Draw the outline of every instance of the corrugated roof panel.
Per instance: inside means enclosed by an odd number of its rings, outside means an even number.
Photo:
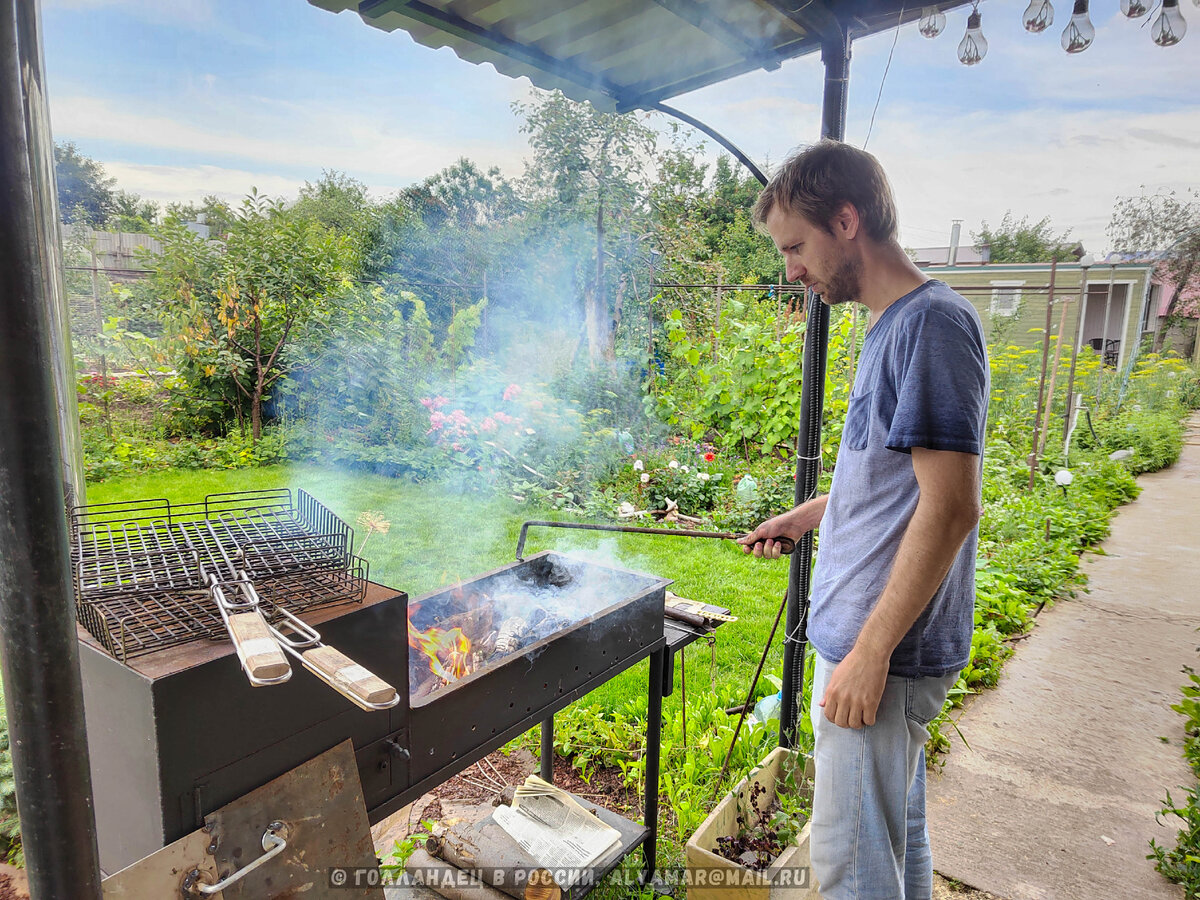
[[[555,0],[309,0],[310,4],[334,12],[357,11],[366,23],[386,31],[403,30],[419,43],[434,48],[448,47],[468,63],[489,64],[504,75],[528,78],[540,88],[561,90],[572,99],[592,101],[598,108],[609,111],[652,106],[671,97],[760,67],[775,68],[781,61],[820,49],[821,33],[836,32],[838,18],[848,24],[854,37],[918,17],[920,4],[910,9],[904,0]],[[950,0],[938,4],[943,10],[963,5],[967,0]]]

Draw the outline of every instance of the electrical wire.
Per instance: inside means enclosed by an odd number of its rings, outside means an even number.
[[[879,107],[883,91],[891,65],[901,26],[905,9],[902,4],[899,14],[897,24],[895,28],[893,41],[882,78],[866,136],[863,143],[863,151],[867,148],[872,131],[877,111]]]

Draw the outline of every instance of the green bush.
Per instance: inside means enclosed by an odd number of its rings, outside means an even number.
[[[1185,738],[1183,750],[1196,782],[1187,788],[1183,802],[1178,806],[1167,791],[1165,805],[1155,817],[1170,816],[1180,820],[1175,846],[1169,850],[1151,839],[1151,852],[1146,858],[1155,860],[1155,868],[1168,879],[1184,887],[1187,900],[1200,899],[1200,676],[1188,666],[1184,668],[1189,680],[1182,688],[1183,700],[1171,707],[1185,717]]]
[[[12,865],[24,866],[24,859],[20,836],[20,822],[17,804],[14,770],[11,755],[7,716],[2,684],[0,684],[0,857]]]
[[[1179,409],[1173,405],[1164,410],[1154,410],[1127,406],[1121,413],[1093,422],[1096,438],[1085,428],[1080,436],[1080,446],[1103,450],[1107,453],[1127,449],[1132,451],[1132,456],[1126,461],[1130,469],[1135,474],[1162,469],[1176,462],[1181,452],[1184,429]]]

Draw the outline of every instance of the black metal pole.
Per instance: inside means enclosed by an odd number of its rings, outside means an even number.
[[[800,503],[815,496],[820,472],[821,430],[828,345],[829,307],[815,295],[810,295],[808,309],[802,378],[802,394],[797,459],[795,502]],[[784,649],[780,745],[789,748],[796,746],[796,733],[800,719],[807,639],[806,632],[814,536],[811,532],[799,542],[790,562]],[[824,44],[822,56],[826,69],[822,119],[822,138],[841,140],[844,135],[851,40],[844,25],[840,27],[840,35]]]
[[[644,824],[648,831],[643,847],[644,865],[642,876],[642,884],[652,883],[657,863],[658,802],[661,743],[663,676],[668,650],[665,646],[651,653],[649,665],[648,706],[644,803]]]
[[[69,335],[64,334],[53,169],[40,44],[38,4],[25,0],[0,0],[0,254],[0,383],[6,386],[0,393],[0,650],[16,788],[31,895],[39,900],[85,900],[102,897],[76,636],[65,511],[71,475],[64,463],[58,394]]]
[[[554,717],[551,715],[542,721],[540,732],[540,777],[548,783],[553,784],[554,776]]]

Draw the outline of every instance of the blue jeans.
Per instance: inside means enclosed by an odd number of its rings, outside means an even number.
[[[889,675],[874,724],[860,729],[842,728],[827,720],[819,704],[835,665],[818,656],[815,662],[811,712],[815,739],[815,779],[811,833],[811,861],[824,900],[930,900],[932,892],[932,864],[925,818],[925,766],[924,745],[928,736],[927,724],[939,713],[958,673],[941,677],[907,678]]]

